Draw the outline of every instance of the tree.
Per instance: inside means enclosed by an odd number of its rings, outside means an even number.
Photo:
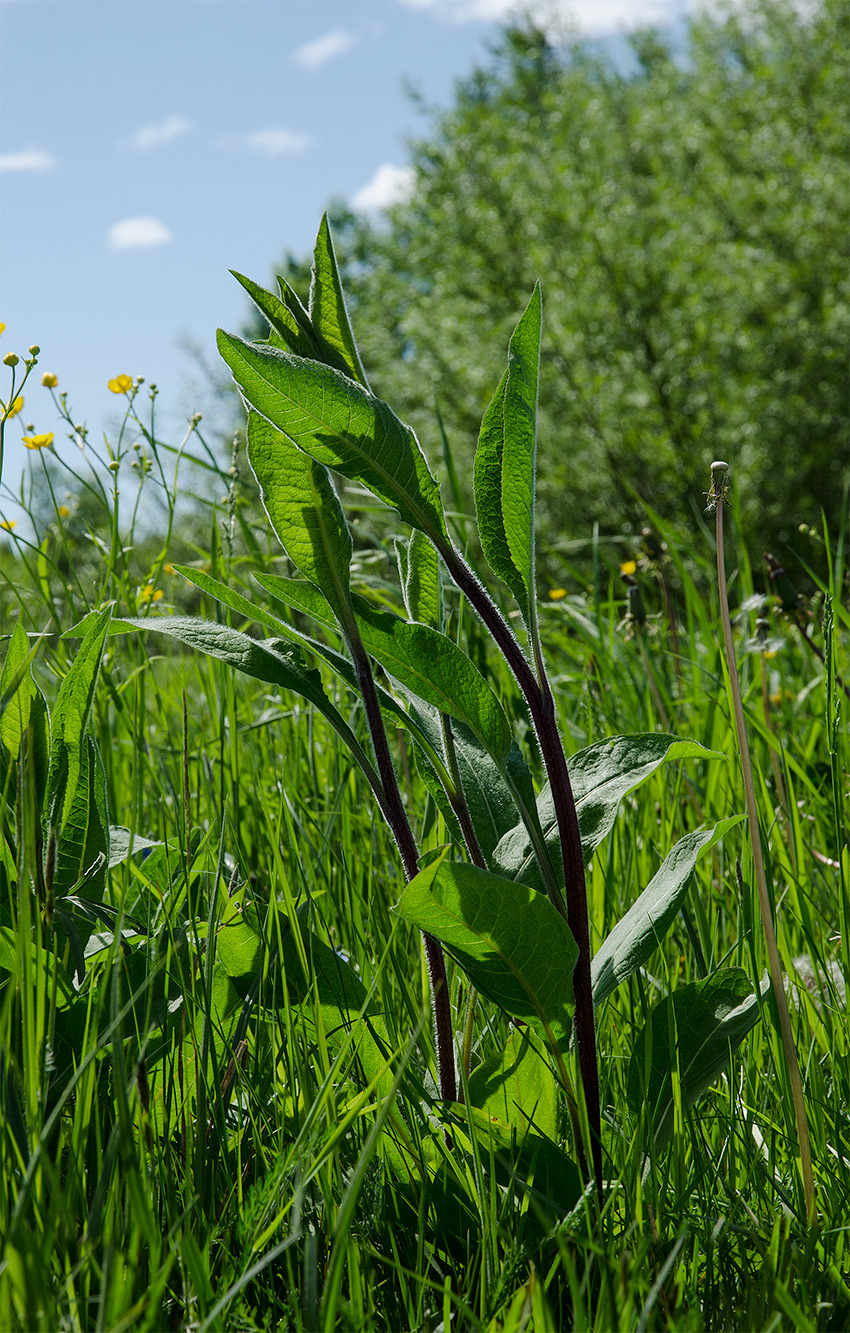
[[[845,14],[839,0],[816,0],[806,8],[783,0],[751,0],[750,4],[693,20],[680,56],[653,30],[631,38],[632,68],[627,72],[584,47],[556,48],[533,23],[508,28],[488,63],[458,87],[454,105],[411,150],[417,178],[412,198],[375,222],[338,208],[332,217],[347,293],[373,386],[427,438],[434,438],[436,395],[461,476],[468,478],[481,416],[499,378],[507,338],[538,276],[544,285],[545,348],[541,373],[541,521],[550,537],[586,537],[595,518],[608,533],[641,526],[644,499],[670,519],[693,520],[713,457],[728,460],[738,485],[748,541],[787,555],[801,522],[819,525],[821,506],[835,528],[841,519],[847,464],[848,202]]]

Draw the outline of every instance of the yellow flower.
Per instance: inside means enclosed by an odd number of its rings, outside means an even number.
[[[109,381],[107,387],[114,393],[128,393],[132,388],[132,378],[127,375],[121,375]]]
[[[163,597],[163,591],[160,589],[154,589],[152,584],[147,584],[139,591],[139,601],[143,602],[160,601]]]
[[[566,589],[562,588],[549,589],[549,598],[556,601],[563,599],[566,595]]]
[[[18,414],[22,409],[24,405],[24,398],[21,396],[17,396],[5,412],[5,419],[8,420]]]
[[[637,566],[635,560],[630,560],[623,562],[620,566],[620,575],[630,576],[635,574]]]
[[[175,572],[174,566],[170,563],[164,564],[164,573],[167,575],[173,575]]]
[[[5,323],[0,322],[0,336],[4,332],[6,327]]]
[[[7,531],[11,531],[16,525],[16,520],[4,520],[0,522],[0,529]]]
[[[777,649],[767,649],[764,654],[765,658],[769,660],[775,658],[777,655]]]
[[[51,388],[55,388],[58,383],[58,378],[56,374],[51,372],[46,372],[42,375],[41,382],[44,387]]]
[[[21,440],[25,447],[31,450],[39,450],[43,448],[50,447],[54,438],[53,431],[48,433],[30,436],[24,435]]]
[[[779,707],[782,702],[782,691],[769,694],[769,702],[775,707]]]
[[[61,519],[67,519],[71,514],[71,510],[68,506],[64,505],[60,505],[58,508],[58,514]]]

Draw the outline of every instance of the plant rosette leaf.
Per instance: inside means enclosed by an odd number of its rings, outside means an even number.
[[[521,1136],[530,1129],[555,1141],[558,1135],[558,1107],[557,1086],[551,1067],[538,1050],[528,1028],[521,1031],[513,1028],[507,1039],[502,1053],[488,1059],[474,1069],[469,1076],[467,1090],[469,1103],[491,1117],[516,1128]]]
[[[572,975],[579,951],[567,924],[547,899],[529,888],[468,864],[442,860],[420,872],[408,885],[395,910],[408,921],[437,938],[467,973],[476,988],[511,1016],[530,1024],[555,1052],[570,1034],[574,1004]]]
[[[636,1039],[628,1065],[627,1092],[629,1108],[637,1118],[645,1108],[653,1121],[655,1141],[660,1147],[671,1137],[674,1120],[674,1095],[672,1071],[677,1069],[683,1110],[688,1110],[727,1067],[732,1053],[759,1020],[759,1000],[745,971],[732,967],[717,972],[705,980],[680,987],[658,1003]]]

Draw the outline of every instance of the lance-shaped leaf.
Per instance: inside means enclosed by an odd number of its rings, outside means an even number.
[[[326,213],[321,222],[314,251],[309,300],[309,316],[314,327],[328,345],[336,350],[348,374],[368,389],[368,382],[356,344],[345,302],[342,285]]]
[[[736,815],[721,821],[711,829],[698,831],[687,835],[675,844],[650,882],[633,905],[614,927],[592,960],[593,1005],[597,1007],[647,960],[664,938],[687,893],[692,872],[699,858],[744,819],[744,815]]]
[[[396,546],[403,598],[410,620],[424,623],[439,631],[443,628],[444,616],[442,587],[439,556],[432,542],[421,532],[414,530],[407,544],[397,539]]]
[[[615,737],[595,743],[570,757],[568,765],[578,818],[585,864],[589,863],[596,849],[612,827],[621,801],[626,794],[648,778],[666,761],[690,758],[725,758],[718,752],[709,750],[694,740],[681,740],[671,735],[644,733]],[[543,887],[537,876],[534,854],[525,827],[520,824],[504,837],[496,850],[493,864],[501,874]],[[541,791],[537,803],[540,823],[555,866],[560,865],[558,824],[548,782]]]
[[[400,514],[404,521],[439,541],[448,542],[445,520],[437,482],[431,474],[415,434],[380,399],[335,369],[270,347],[259,347],[219,330],[218,346],[247,402],[314,459],[367,487]]]
[[[479,670],[453,640],[426,625],[407,621],[389,612],[377,609],[365,599],[355,594],[352,599],[357,626],[365,649],[407,689],[436,708],[466,723],[499,765],[505,765],[511,746],[510,725],[500,703]],[[322,620],[327,613],[308,585],[274,575],[256,574],[257,581],[275,597]]]
[[[295,565],[325,596],[340,624],[345,625],[351,621],[350,566],[352,551],[351,535],[342,508],[325,467],[304,453],[257,412],[248,413],[248,457],[261,491],[264,507],[282,545]]]
[[[314,357],[317,349],[310,332],[301,326],[291,311],[279,298],[237,271],[231,270],[232,274],[243,287],[268,323],[274,335],[273,341],[281,348],[287,348],[297,355],[309,358]]]
[[[670,1136],[673,1123],[673,1093],[671,1071],[678,1063],[683,1106],[688,1110],[727,1067],[731,1053],[755,1025],[759,1015],[759,1005],[748,977],[742,969],[728,968],[717,972],[705,980],[679,988],[656,1005],[649,1021],[637,1036],[629,1063],[627,1081],[627,1094],[630,1108],[636,1116],[647,1106],[654,1119],[656,1143],[663,1144]],[[651,1055],[646,1045],[651,1039]]]
[[[94,695],[112,609],[107,608],[95,615],[59,691],[52,718],[50,761],[45,804],[46,826],[50,827],[56,840],[54,891],[57,895],[68,892],[103,857],[103,865],[95,870],[88,885],[88,896],[95,902],[101,896],[109,850],[104,781],[99,753],[88,732]]]
[[[474,470],[475,501],[482,547],[492,569],[510,588],[530,629],[535,621],[535,501],[537,436],[536,423],[542,311],[541,289],[539,283],[509,342],[508,368],[482,421]]]
[[[468,864],[441,861],[420,872],[407,887],[396,909],[403,918],[437,938],[468,974],[475,987],[507,1013],[530,1024],[555,1051],[570,1032],[574,1005],[572,975],[579,951],[566,922],[546,898],[525,887]]]

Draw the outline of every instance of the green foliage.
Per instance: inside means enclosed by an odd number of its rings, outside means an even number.
[[[32,557],[20,536],[0,553],[9,628],[0,679],[0,1319],[2,1327],[392,1329],[458,1325],[483,1333],[536,1328],[843,1327],[849,1309],[843,1224],[850,1201],[846,978],[846,774],[850,767],[840,674],[847,655],[846,532],[829,533],[824,631],[804,603],[772,601],[772,634],[751,637],[747,553],[739,547],[737,649],[794,1028],[804,1065],[821,1218],[806,1228],[777,1034],[753,987],[764,971],[748,851],[738,828],[742,796],[724,690],[714,604],[689,574],[711,564],[700,537],[677,547],[665,522],[634,577],[650,605],[657,588],[666,612],[636,627],[602,561],[594,589],[535,607],[570,770],[586,870],[600,1064],[605,1194],[601,1210],[574,1159],[583,1111],[570,1018],[577,994],[574,939],[544,887],[558,861],[558,819],[540,748],[511,670],[452,582],[463,566],[443,535],[370,551],[317,466],[309,458],[274,500],[309,579],[299,579],[248,491],[212,520],[210,541],[181,566],[192,616],[173,614],[181,599],[139,597],[140,579],[105,461],[103,523],[91,542],[52,524]],[[352,647],[370,632],[381,678],[375,693],[421,872],[405,887]],[[463,1105],[440,1097],[418,924],[443,934],[447,947],[446,993],[457,1023]],[[332,301],[322,335],[291,288],[280,302],[321,357],[343,356],[346,336],[327,261]],[[453,715],[491,696],[509,723],[507,755]],[[67,584],[57,553],[102,563],[88,593]],[[50,897],[63,829],[82,882]],[[402,502],[425,489],[416,464],[391,483]],[[475,830],[485,868],[467,863],[460,813]],[[180,537],[156,550],[166,583]],[[373,400],[372,424],[389,420]]]
[[[472,476],[472,442],[501,367],[502,349],[536,279],[544,279],[546,308],[540,393],[540,531],[550,535],[549,566],[559,543],[589,542],[590,515],[612,536],[641,527],[647,501],[684,535],[704,489],[705,459],[726,458],[736,478],[745,530],[754,550],[800,551],[799,523],[818,524],[821,506],[836,530],[846,501],[848,290],[846,264],[848,202],[845,10],[837,0],[802,7],[783,0],[753,1],[690,19],[681,50],[653,31],[637,34],[618,63],[585,47],[556,46],[532,25],[512,28],[412,150],[415,184],[411,199],[375,222],[338,209],[333,218],[342,271],[373,383],[414,425],[422,440],[435,439],[434,393],[463,480]],[[501,410],[502,385],[484,419],[485,438]]]

